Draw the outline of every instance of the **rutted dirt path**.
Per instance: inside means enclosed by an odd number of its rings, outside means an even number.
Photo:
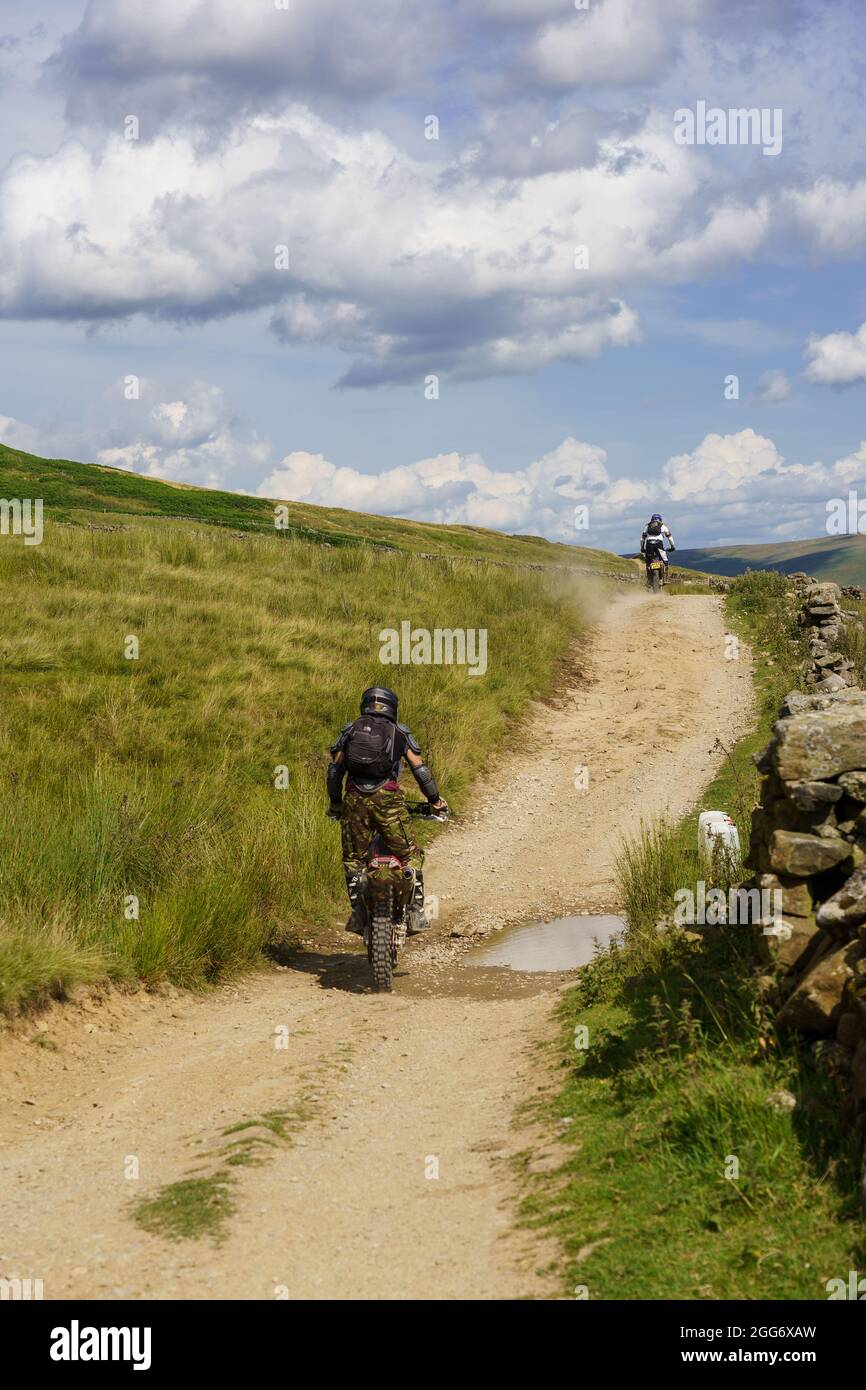
[[[0,1041],[0,1275],[43,1279],[46,1298],[509,1298],[550,1293],[553,1250],[513,1228],[516,1154],[538,1169],[557,1161],[556,1137],[513,1128],[514,1108],[553,1083],[538,1046],[553,1034],[552,1003],[565,978],[459,969],[450,933],[616,906],[610,871],[617,841],[652,810],[677,815],[691,805],[720,759],[714,740],[730,743],[749,722],[751,696],[748,664],[725,661],[721,604],[708,596],[664,600],[631,593],[608,607],[579,660],[586,669],[578,688],[534,712],[520,745],[527,751],[495,769],[474,815],[442,835],[428,857],[428,887],[442,896],[436,934],[407,948],[393,997],[369,995],[364,958],[340,931],[315,939],[288,970],[274,968],[202,999],[184,994],[93,1000],[54,1009]],[[283,1119],[242,1132],[263,1140],[260,1165],[231,1167],[233,1209],[222,1240],[171,1240],[141,1230],[129,1215],[134,1202],[193,1174],[214,1172],[229,1128],[278,1113]],[[589,771],[586,790],[574,786],[578,767]]]

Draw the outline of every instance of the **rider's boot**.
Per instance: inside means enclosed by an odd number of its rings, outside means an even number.
[[[364,915],[361,888],[360,874],[345,874],[347,890],[351,907],[351,913],[346,923],[345,930],[354,934],[363,935],[364,929]]]
[[[427,917],[424,906],[425,896],[422,870],[415,869],[415,886],[412,900],[407,913],[407,934],[413,936],[429,929],[431,925]]]

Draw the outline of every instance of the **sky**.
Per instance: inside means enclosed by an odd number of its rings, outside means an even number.
[[[0,441],[41,454],[103,463],[206,487],[632,550],[651,511],[662,512],[681,548],[823,535],[830,500],[866,490],[866,156],[863,145],[866,38],[862,0],[375,0],[0,0]]]

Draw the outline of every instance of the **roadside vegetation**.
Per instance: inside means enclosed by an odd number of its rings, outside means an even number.
[[[356,713],[360,690],[383,680],[398,688],[402,716],[421,740],[450,801],[456,803],[527,701],[549,689],[569,640],[581,629],[581,582],[566,574],[514,566],[511,556],[520,543],[503,537],[504,565],[444,556],[431,560],[366,544],[328,545],[275,533],[237,534],[220,527],[115,514],[105,530],[58,522],[47,510],[43,544],[26,547],[15,535],[0,539],[0,895],[0,1007],[8,1009],[103,977],[199,985],[243,968],[304,924],[331,919],[343,896],[338,827],[325,818],[324,766],[334,733]],[[459,666],[382,666],[379,633],[409,620],[414,627],[488,629],[488,669],[482,679]],[[121,476],[133,491],[166,485]],[[193,492],[198,507],[207,506],[208,492]],[[485,548],[496,550],[494,533],[483,533]]]
[[[856,600],[843,597],[842,608],[855,614],[860,621],[843,626],[839,640],[838,647],[854,664],[856,671],[863,672],[866,667],[866,599]]]
[[[564,1140],[564,1166],[553,1175],[534,1178],[524,1205],[528,1222],[555,1227],[567,1252],[564,1291],[600,1299],[827,1298],[826,1281],[865,1266],[866,1247],[853,1144],[840,1130],[837,1082],[820,1069],[802,1038],[777,1035],[754,963],[754,944],[750,928],[709,926],[671,931],[675,892],[699,881],[726,889],[740,877],[736,864],[703,865],[697,853],[697,811],[675,826],[656,819],[621,851],[618,876],[629,925],[623,945],[602,951],[561,1004],[563,1087],[551,1106]],[[703,797],[703,806],[731,813],[746,847],[758,778],[750,755],[764,746],[782,696],[796,686],[805,652],[786,580],[773,572],[750,572],[734,581],[728,600],[729,623],[754,648],[759,715],[758,729],[725,752],[722,769]],[[576,1046],[582,1027],[589,1029],[586,1048]]]

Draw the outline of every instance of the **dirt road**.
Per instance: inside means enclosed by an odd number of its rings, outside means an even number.
[[[0,1042],[0,1276],[42,1279],[46,1298],[510,1298],[555,1292],[555,1251],[514,1228],[517,1156],[530,1174],[558,1162],[556,1136],[513,1126],[514,1108],[554,1082],[540,1043],[553,1036],[552,1005],[566,978],[468,970],[455,964],[453,932],[484,930],[507,922],[616,908],[611,872],[617,841],[653,809],[677,815],[694,802],[719,759],[715,738],[731,742],[749,721],[752,688],[747,661],[726,662],[720,601],[711,597],[653,598],[631,593],[610,606],[576,659],[581,681],[530,717],[522,755],[495,769],[472,816],[442,835],[428,857],[428,887],[441,895],[441,916],[432,938],[408,945],[392,997],[367,993],[365,959],[340,931],[319,937],[285,969],[271,969],[202,999],[183,994],[85,999],[18,1026]],[[195,1185],[174,1190],[175,1210],[201,1198],[228,1205],[221,1238],[175,1239],[142,1228],[131,1215],[136,1204],[190,1179]]]

